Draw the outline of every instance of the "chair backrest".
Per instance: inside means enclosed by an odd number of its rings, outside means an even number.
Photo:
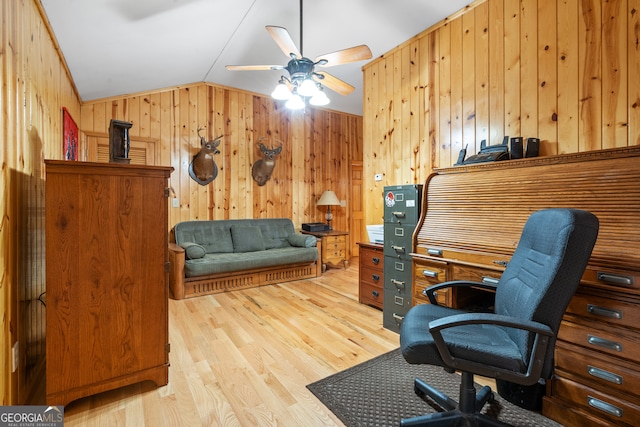
[[[594,247],[599,227],[598,219],[591,213],[575,209],[561,209],[555,208],[534,212],[526,222],[516,249],[499,282],[496,293],[495,308],[496,313],[539,322],[549,326],[557,334],[564,313],[578,286]],[[528,332],[511,329],[506,329],[518,346],[524,360],[528,360],[532,337]],[[555,338],[550,343],[542,373],[542,377],[548,377],[552,370],[552,360]]]

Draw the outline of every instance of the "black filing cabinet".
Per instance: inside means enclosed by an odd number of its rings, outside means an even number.
[[[412,305],[412,260],[410,254],[412,250],[412,236],[419,219],[423,185],[410,184],[384,187],[384,292],[383,315],[383,326],[387,329],[398,332],[405,315]]]

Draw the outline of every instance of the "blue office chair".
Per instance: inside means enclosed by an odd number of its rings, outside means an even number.
[[[424,291],[431,303],[418,305],[409,310],[401,326],[400,348],[407,363],[443,366],[448,372],[461,371],[461,381],[459,403],[419,379],[414,380],[415,393],[428,396],[445,411],[402,420],[401,426],[449,426],[464,422],[468,425],[504,426],[508,425],[480,412],[485,403],[492,400],[494,396],[490,387],[485,386],[477,394],[474,385],[474,374],[525,386],[535,385],[540,379],[549,379],[552,373],[555,342],[561,320],[585,270],[598,234],[599,220],[591,213],[574,209],[546,209],[533,213],[527,220],[515,252],[495,288],[495,305],[492,313],[469,312],[437,305],[434,292],[445,287],[471,286],[489,288],[487,284],[462,281],[446,282],[428,288]]]

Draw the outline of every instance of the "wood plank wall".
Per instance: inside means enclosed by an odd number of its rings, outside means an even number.
[[[40,298],[45,288],[44,237],[44,158],[62,158],[62,107],[66,107],[77,122],[80,117],[80,102],[66,68],[58,55],[57,46],[51,37],[46,23],[42,20],[39,2],[34,0],[0,1],[0,111],[0,130],[1,134],[0,165],[0,304],[0,399],[2,406],[25,402],[33,389],[42,383],[44,362],[44,297]],[[19,349],[18,370],[12,374],[11,348],[17,342]]]
[[[169,182],[180,207],[170,209],[170,227],[184,220],[284,217],[291,218],[298,229],[305,222],[324,221],[325,208],[316,207],[315,203],[325,189],[332,189],[341,200],[347,201],[347,207],[334,209],[333,228],[349,231],[348,213],[350,193],[349,180],[349,168],[353,160],[362,161],[362,117],[327,110],[308,108],[304,111],[290,111],[268,97],[205,83],[153,92],[84,103],[81,109],[81,131],[92,133],[108,133],[110,119],[132,122],[130,136],[156,140],[160,150],[161,165],[170,165],[175,169]],[[224,135],[219,148],[221,154],[214,156],[219,172],[215,180],[206,186],[201,186],[189,177],[188,166],[200,147],[197,129],[204,126],[202,133],[209,140]],[[259,186],[251,177],[251,166],[263,157],[257,144],[262,137],[266,146],[278,146],[282,141],[283,147],[270,180],[263,186]]]
[[[435,168],[453,166],[461,148],[468,146],[468,155],[476,153],[483,138],[493,144],[500,143],[504,135],[541,138],[541,155],[568,153],[640,144],[640,0],[487,0],[473,2],[465,9],[364,66],[364,205],[370,207],[365,213],[365,224],[383,223],[382,192],[385,185],[424,183]],[[374,182],[375,173],[384,173],[383,181]],[[504,191],[519,191],[512,184]]]

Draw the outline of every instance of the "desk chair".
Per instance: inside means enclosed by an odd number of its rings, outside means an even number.
[[[541,379],[551,378],[555,341],[562,317],[582,277],[596,240],[599,226],[598,219],[591,213],[573,209],[545,209],[532,214],[525,224],[515,252],[495,288],[495,304],[493,313],[473,313],[437,305],[434,293],[438,290],[447,287],[471,286],[489,288],[488,284],[460,281],[448,282],[429,287],[425,291],[431,303],[418,305],[409,310],[401,326],[400,348],[407,363],[442,366],[447,372],[462,371],[459,403],[418,379],[414,381],[415,392],[429,397],[446,411],[403,420],[401,426],[450,426],[465,422],[469,425],[503,426],[508,425],[479,412],[485,403],[494,397],[491,387],[485,386],[477,394],[473,384],[475,374],[526,386],[534,385]]]

